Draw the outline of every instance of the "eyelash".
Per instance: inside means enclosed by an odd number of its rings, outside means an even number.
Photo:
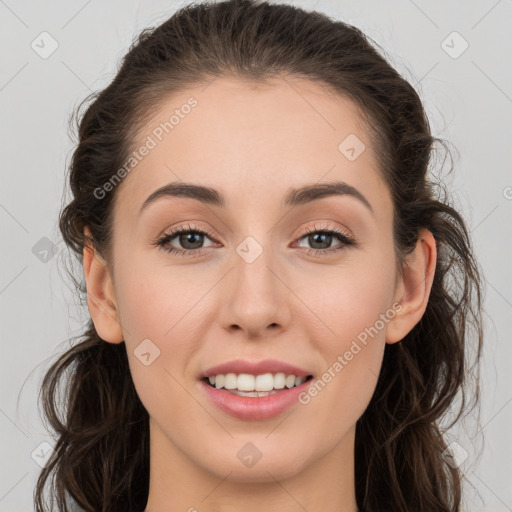
[[[337,247],[333,249],[312,249],[304,248],[307,254],[316,256],[326,254],[333,254],[345,249],[348,246],[357,246],[356,242],[353,238],[343,231],[335,227],[321,226],[316,225],[313,227],[308,227],[303,230],[297,240],[300,240],[308,235],[317,233],[333,235],[342,243]],[[176,235],[184,233],[198,233],[202,235],[207,235],[209,238],[214,239],[214,235],[205,229],[196,228],[195,226],[188,224],[188,226],[183,225],[175,228],[153,243],[166,252],[175,254],[181,256],[199,256],[208,248],[203,248],[191,250],[185,249],[180,249],[167,245]]]

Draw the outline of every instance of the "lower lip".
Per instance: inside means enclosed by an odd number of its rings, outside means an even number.
[[[275,417],[282,413],[294,404],[298,402],[298,397],[311,383],[314,379],[310,379],[296,387],[284,390],[271,395],[260,397],[245,397],[234,394],[224,389],[218,389],[211,386],[204,381],[200,381],[200,385],[206,394],[221,410],[230,415],[243,420],[262,420]]]

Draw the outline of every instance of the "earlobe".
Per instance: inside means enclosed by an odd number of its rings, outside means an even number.
[[[395,300],[401,304],[401,308],[389,324],[386,333],[386,343],[395,343],[403,339],[421,319],[427,307],[435,272],[437,257],[436,242],[433,235],[429,230],[423,229],[419,234],[417,243],[413,252],[407,256],[402,275],[400,276]]]
[[[110,343],[121,343],[124,339],[119,319],[116,302],[114,288],[108,267],[106,263],[90,244],[87,243],[87,237],[90,237],[90,232],[86,226],[85,230],[86,240],[83,251],[83,266],[87,289],[87,298],[89,311],[97,332],[102,339]]]

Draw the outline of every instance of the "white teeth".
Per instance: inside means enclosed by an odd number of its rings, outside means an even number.
[[[274,385],[274,378],[272,374],[269,373],[265,374],[256,376],[255,383],[255,389],[258,391],[270,391],[273,389]]]
[[[295,376],[293,375],[287,375],[285,380],[285,384],[287,388],[292,388],[295,384]]]
[[[215,379],[215,387],[218,389],[222,388],[224,385],[225,376],[223,375],[217,375]]]
[[[246,374],[239,374],[237,380],[237,386],[238,390],[243,391],[251,391],[255,390],[255,378],[254,375]],[[261,391],[257,389],[256,389],[257,391]],[[218,375],[217,378],[219,377]]]
[[[237,387],[237,375],[233,373],[230,373],[225,375],[224,386],[225,389],[229,389],[229,390],[238,388]]]
[[[236,394],[241,394],[238,392],[245,392],[241,396],[265,396],[269,394],[273,394],[273,390],[289,389],[302,384],[306,379],[306,377],[298,377],[294,375],[285,375],[282,371],[275,374],[268,373],[255,376],[250,374],[238,374],[233,373],[223,374],[208,377],[210,384],[218,389],[223,388],[227,390],[231,390]],[[255,392],[253,395],[249,392]]]
[[[274,375],[274,388],[277,389],[283,389],[285,386],[285,379],[286,377],[284,373],[281,372]]]

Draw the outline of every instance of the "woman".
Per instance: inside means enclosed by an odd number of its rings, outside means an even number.
[[[79,139],[71,164],[70,183],[74,198],[61,213],[60,226],[64,239],[82,264],[91,319],[81,339],[50,368],[41,387],[45,413],[58,436],[54,455],[40,475],[34,498],[38,512],[45,510],[43,487],[53,477],[51,497],[61,511],[74,504],[87,511],[261,510],[272,511],[461,511],[461,471],[453,459],[439,423],[459,392],[464,396],[469,374],[464,357],[470,343],[481,353],[480,276],[463,218],[436,190],[427,173],[436,142],[418,95],[355,27],[291,6],[236,0],[184,7],[156,29],[146,29],[127,54],[115,79],[88,107],[78,123]],[[60,380],[67,382],[66,417],[59,416],[56,393]],[[460,413],[468,407],[463,398]]]

